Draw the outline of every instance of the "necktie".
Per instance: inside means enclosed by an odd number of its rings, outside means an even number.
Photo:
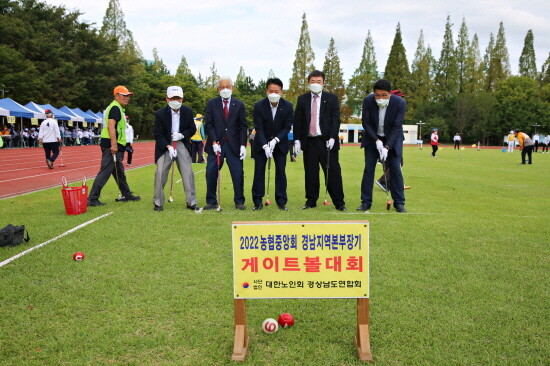
[[[317,113],[318,115],[317,108],[317,103],[318,95],[314,95],[313,97],[314,99],[313,100],[311,112],[311,118],[309,131],[309,135],[312,136],[316,136],[318,135],[317,130]]]
[[[223,100],[224,105],[223,110],[224,113],[224,117],[227,121],[228,117],[228,100]]]

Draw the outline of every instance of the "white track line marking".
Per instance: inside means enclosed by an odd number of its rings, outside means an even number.
[[[112,214],[114,212],[110,212],[95,218],[77,226],[62,234],[47,241],[26,250],[10,258],[0,262],[0,267],[1,267],[15,260],[32,251],[48,244],[60,238],[80,229],[96,221]]]
[[[205,169],[202,169],[202,170],[195,172],[194,175],[195,175],[201,172],[205,171]],[[180,183],[182,180],[183,179],[178,179],[180,180],[176,181],[176,184]]]

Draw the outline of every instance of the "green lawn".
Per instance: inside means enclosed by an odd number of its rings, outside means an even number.
[[[406,192],[408,215],[385,210],[385,193],[375,186],[375,201],[370,214],[357,212],[363,164],[362,153],[357,147],[345,146],[340,154],[348,212],[342,213],[322,205],[324,190],[317,209],[302,211],[298,209],[305,203],[302,160],[286,165],[289,182],[289,212],[279,212],[274,204],[257,213],[250,210],[253,160],[245,161],[245,190],[249,211],[236,211],[232,203],[232,187],[227,167],[222,170],[222,213],[212,212],[194,213],[186,209],[181,183],[174,192],[175,203],[166,203],[164,212],[152,212],[154,165],[128,172],[131,189],[142,197],[141,202],[115,203],[116,187],[111,179],[101,197],[108,205],[89,209],[85,215],[66,216],[59,188],[0,201],[1,226],[26,224],[33,240],[14,248],[0,248],[1,261],[111,210],[111,215],[0,268],[0,361],[1,365],[230,365],[233,342],[233,304],[231,254],[231,222],[254,220],[348,220],[366,219],[370,221],[370,260],[371,346],[376,365],[548,365],[550,361],[550,244],[549,211],[550,183],[550,154],[535,154],[534,165],[519,165],[519,153],[509,154],[496,150],[463,150],[441,149],[436,160],[429,155],[430,148],[405,147],[404,183],[413,187]],[[353,343],[356,317],[355,301],[347,299],[295,300],[247,300],[251,346],[246,365],[359,365]],[[267,336],[260,329],[263,319],[275,316],[288,311],[296,317],[296,327]],[[199,204],[204,206],[205,186],[204,171],[195,175]],[[74,262],[71,255],[78,250],[87,254],[84,262]],[[194,165],[197,172],[206,166]]]

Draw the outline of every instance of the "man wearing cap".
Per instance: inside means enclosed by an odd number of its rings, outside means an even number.
[[[515,137],[517,137],[519,142],[519,147],[521,151],[521,164],[526,164],[526,156],[528,159],[528,164],[532,164],[532,155],[533,149],[535,145],[534,141],[530,137],[530,136],[525,133],[520,131],[518,128],[514,130]]]
[[[100,169],[94,181],[88,200],[88,206],[101,206],[105,204],[99,201],[100,194],[102,189],[112,174],[118,185],[121,196],[115,200],[116,202],[139,201],[140,197],[132,194],[126,180],[124,166],[122,162],[126,144],[126,129],[125,108],[134,94],[129,91],[125,86],[117,86],[114,90],[114,101],[108,106],[104,112],[104,120],[101,135],[100,145],[102,153],[102,157]]]
[[[194,210],[198,209],[196,202],[194,175],[191,163],[191,147],[190,136],[194,136],[196,129],[193,119],[193,112],[190,107],[182,105],[184,92],[180,86],[171,86],[167,88],[166,101],[168,105],[160,109],[155,112],[154,129],[154,134],[156,142],[155,147],[155,160],[156,164],[155,179],[155,188],[153,200],[155,211],[162,211],[165,199],[164,190],[167,180],[169,171],[174,161],[177,165],[183,182],[184,192],[186,196],[187,208]]]
[[[41,123],[38,136],[39,143],[43,146],[45,153],[46,159],[46,163],[50,169],[54,168],[53,164],[59,154],[59,146],[61,142],[61,137],[59,128],[57,120],[53,119],[54,115],[50,109],[46,109],[44,112],[47,118]]]
[[[382,79],[376,82],[374,86],[374,92],[366,97],[363,102],[362,113],[362,124],[364,131],[361,147],[364,148],[365,160],[365,166],[361,186],[361,204],[357,210],[364,211],[371,209],[373,196],[373,183],[377,160],[381,161],[384,167],[389,167],[391,171],[389,186],[393,200],[394,207],[397,212],[406,213],[403,178],[400,165],[403,147],[403,122],[407,105],[403,98],[391,93],[391,85],[389,81]]]
[[[205,210],[217,209],[220,198],[216,196],[218,171],[222,168],[225,159],[231,174],[233,184],[235,209],[245,210],[244,179],[243,161],[246,156],[247,123],[244,102],[232,97],[233,85],[230,77],[221,77],[217,83],[217,90],[220,96],[209,100],[206,107],[205,130],[208,137],[205,148],[208,154],[206,172],[207,189]]]
[[[201,114],[197,114],[194,119],[196,130],[195,134],[191,138],[191,149],[192,163],[204,163],[203,150],[203,140],[205,140],[205,135],[203,122],[203,117]]]
[[[431,135],[430,141],[432,148],[432,154],[431,152],[432,157],[436,157],[436,153],[438,149],[438,139],[439,141],[438,133],[438,129],[436,128],[434,128]]]

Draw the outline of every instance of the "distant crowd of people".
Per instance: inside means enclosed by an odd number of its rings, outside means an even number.
[[[26,127],[18,131],[13,124],[3,125],[0,131],[0,135],[3,140],[3,148],[19,147],[24,148],[30,148],[38,146],[39,135],[41,126],[26,128]],[[74,146],[98,144],[99,134],[100,128],[72,128],[59,125],[59,129],[63,145]]]

